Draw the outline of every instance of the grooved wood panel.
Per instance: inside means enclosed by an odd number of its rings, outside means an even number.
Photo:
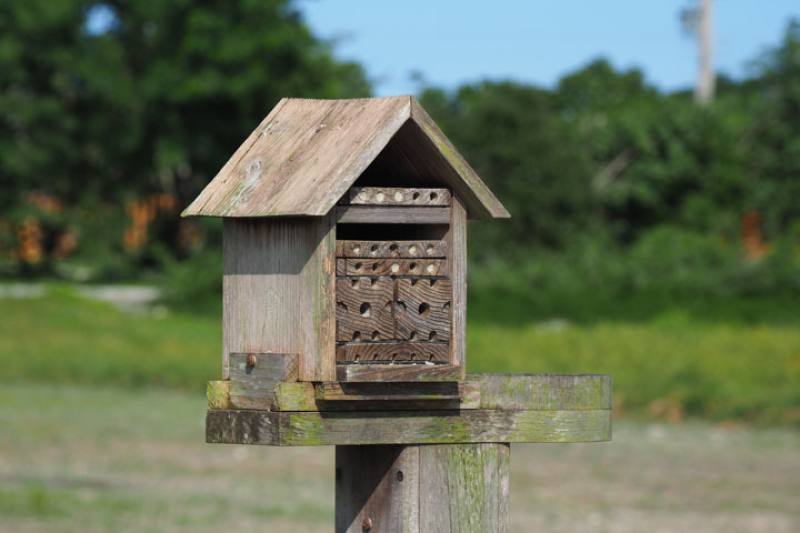
[[[452,285],[447,279],[397,279],[396,284],[397,289],[396,304],[396,336],[401,339],[450,342]]]
[[[431,444],[501,442],[589,442],[608,441],[611,436],[611,410],[529,410],[515,411],[474,409],[470,410],[347,411],[309,412],[274,412],[262,410],[209,410],[206,419],[206,439],[208,443],[258,444],[292,446],[315,445]]]
[[[443,277],[447,275],[448,269],[448,261],[444,259],[337,259],[337,275],[358,276],[408,276],[431,277]]]
[[[462,370],[462,380],[466,370],[466,334],[467,312],[467,269],[468,265],[467,250],[467,212],[459,196],[454,196],[448,235],[451,265],[450,276],[453,288],[452,293],[452,317],[450,337],[452,360],[453,364],[459,366]]]
[[[380,362],[403,361],[419,361],[450,362],[450,351],[448,343],[424,342],[352,342],[346,344],[338,345],[336,350],[337,362]]]
[[[377,341],[395,339],[395,326],[393,305],[394,287],[394,281],[390,279],[360,277],[358,278],[337,278],[336,283],[336,340],[342,342],[364,340]]]
[[[478,390],[478,383],[456,382],[400,383],[353,383],[326,382],[314,384],[316,400],[325,401],[390,401],[407,400],[422,401],[461,400],[467,389],[474,391]]]
[[[309,218],[262,218],[228,219],[224,220],[223,269],[223,378],[229,377],[228,353],[299,353],[299,379],[313,381],[334,381],[336,316],[335,304],[335,225],[331,216]]]
[[[338,206],[336,210],[337,222],[349,224],[448,224],[450,220],[450,207],[404,207],[398,206],[388,207],[366,206]]]
[[[388,241],[349,240],[338,240],[336,246],[336,257],[348,258],[447,258],[447,241],[439,240],[406,241],[402,240]]]
[[[413,188],[391,187],[352,187],[340,203],[344,205],[369,205],[412,206],[449,206],[451,199],[450,190],[443,188]]]

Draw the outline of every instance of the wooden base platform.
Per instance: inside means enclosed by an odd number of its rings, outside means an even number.
[[[371,384],[367,387],[351,389],[354,385],[334,383],[282,383],[268,394],[249,395],[240,390],[235,395],[228,382],[210,382],[209,387],[209,408],[206,421],[206,440],[211,443],[256,444],[287,446],[321,445],[434,444],[500,442],[585,442],[610,440],[611,434],[611,379],[600,375],[527,375],[471,374],[466,382],[449,384],[416,384],[408,390],[415,393],[403,399],[397,395],[398,383]]]

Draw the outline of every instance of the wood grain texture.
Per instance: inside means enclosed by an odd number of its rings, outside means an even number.
[[[466,371],[466,336],[467,314],[467,269],[468,265],[467,246],[467,213],[459,197],[455,195],[451,213],[452,217],[447,236],[448,246],[451,253],[451,260],[450,277],[452,285],[452,299],[450,341],[452,360],[452,364],[460,367],[462,371],[462,378]]]
[[[184,212],[183,216],[259,217],[305,215],[324,216],[379,156],[388,153],[393,167],[404,160],[408,161],[407,166],[450,187],[461,194],[472,216],[483,218],[508,218],[508,213],[473,170],[463,159],[412,96],[343,100],[282,99],[236,151],[214,178]],[[398,151],[404,159],[393,157]]]
[[[509,411],[528,410],[568,411],[577,410],[610,410],[612,405],[612,381],[609,376],[586,374],[579,375],[537,374],[510,375],[506,374],[467,374],[467,381],[455,383],[446,382],[442,383],[353,383],[325,382],[316,386],[323,386],[328,390],[353,391],[347,387],[374,387],[377,394],[383,386],[390,390],[404,390],[413,394],[429,387],[459,387],[462,398],[458,404],[451,404],[453,408]],[[317,391],[314,384],[303,382],[293,383],[278,383],[275,394],[276,398],[271,409],[286,411],[322,411],[339,409],[334,403],[327,405],[316,405]],[[211,381],[208,386],[209,396],[209,409],[224,409],[229,397],[230,381]],[[231,402],[231,408],[241,409],[253,400],[247,399],[241,404]],[[212,396],[224,399],[212,401]],[[366,402],[361,402],[362,410]]]
[[[345,363],[337,365],[337,380],[343,382],[405,382],[428,381],[458,381],[461,374],[460,368],[448,364],[416,363],[381,364],[382,363],[352,364]]]
[[[252,354],[231,353],[230,358],[230,378],[229,393],[230,403],[238,408],[257,409],[270,409],[274,401],[275,395],[275,389],[278,383],[297,381],[298,377],[298,354],[278,354],[274,353]],[[249,362],[256,363],[251,366]]]
[[[444,259],[337,259],[337,266],[336,271],[338,276],[359,276],[378,277],[383,276],[406,277],[410,276],[417,277],[445,277],[448,273],[448,261]]]
[[[376,362],[409,361],[428,361],[446,363],[450,361],[450,349],[448,343],[428,342],[414,342],[397,341],[393,342],[355,342],[338,345],[336,350],[337,362]]]
[[[336,244],[336,256],[343,258],[406,258],[410,259],[425,258],[447,258],[447,241],[441,240],[418,240],[406,241],[402,240],[388,241],[352,240],[338,240]]]
[[[335,532],[340,533],[384,532],[389,533],[419,533],[419,448],[411,446],[337,446],[335,474],[336,484],[336,497]]]
[[[352,187],[339,203],[343,205],[403,206],[450,206],[451,195],[449,189],[439,188],[382,187]]]
[[[473,444],[435,445],[417,446],[419,455],[419,519],[418,532],[435,533],[466,532],[507,532],[509,528],[508,501],[509,497],[510,447],[507,443],[481,443]]]
[[[358,278],[337,278],[336,283],[336,340],[340,342],[367,340],[374,341],[395,339],[395,325],[393,304],[394,294],[394,281],[387,278],[374,278],[360,277]]]
[[[341,206],[336,208],[337,223],[348,224],[448,224],[450,219],[450,207],[420,207],[412,206],[406,207],[394,206],[390,207],[370,206]]]
[[[320,445],[433,444],[500,442],[518,443],[525,442],[555,443],[608,441],[611,436],[611,410],[577,410],[573,411],[541,410],[508,411],[475,409],[476,410],[383,411],[272,412],[261,410],[211,410],[207,413],[206,440],[210,443],[254,444],[292,446]]]
[[[396,327],[396,338],[411,340],[438,341],[451,342],[451,303],[453,287],[449,279],[397,279],[396,284],[396,309],[395,313]]]
[[[336,317],[335,306],[335,227],[330,216],[299,219],[228,219],[224,223],[223,330],[223,377],[228,377],[228,354],[260,352],[295,353],[300,354],[299,367],[300,380],[329,381],[334,379]]]

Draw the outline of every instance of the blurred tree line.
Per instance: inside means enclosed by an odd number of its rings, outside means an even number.
[[[219,224],[212,221],[180,221],[177,215],[281,96],[352,97],[369,95],[371,87],[361,66],[334,58],[330,45],[311,34],[291,0],[152,0],[146,1],[28,0],[0,3],[0,274],[45,275],[94,280],[129,279],[144,272],[167,272],[174,287],[191,286],[186,298],[196,298],[198,287],[218,283]],[[719,92],[712,106],[698,108],[688,91],[665,93],[649,85],[640,70],[619,71],[602,59],[566,76],[552,90],[511,82],[481,82],[450,92],[433,87],[422,89],[420,100],[511,211],[512,221],[476,224],[471,231],[471,255],[479,282],[576,287],[610,286],[622,290],[661,285],[670,288],[749,291],[800,290],[800,201],[800,24],[791,21],[778,46],[756,59],[746,80],[719,79]]]

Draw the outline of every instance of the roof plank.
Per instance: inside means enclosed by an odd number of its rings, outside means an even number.
[[[470,214],[478,218],[508,217],[507,211],[445,137],[412,96],[336,100],[282,99],[236,151],[215,177],[184,212],[183,216],[257,217],[282,216],[322,216],[329,212],[368,167],[408,122],[416,122],[417,145],[433,147],[423,151],[421,157],[437,160],[425,167],[462,196]]]

